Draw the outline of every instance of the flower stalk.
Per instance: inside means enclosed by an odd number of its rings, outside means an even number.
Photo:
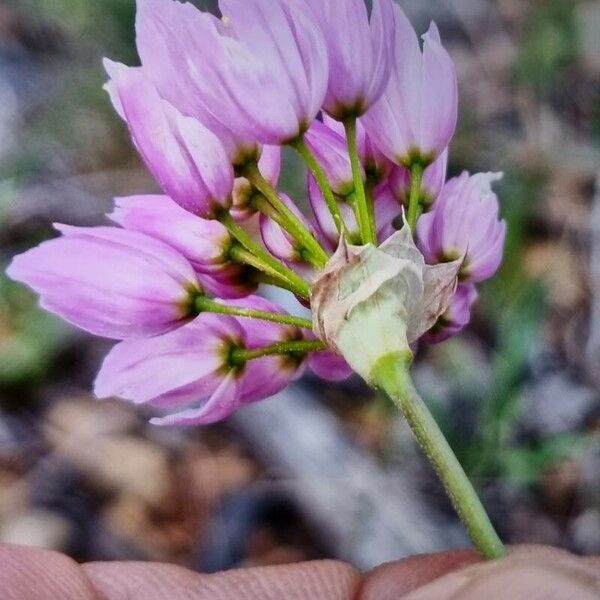
[[[344,235],[347,229],[345,226],[342,215],[328,181],[326,174],[302,137],[300,137],[289,144],[294,148],[304,161],[315,179],[334,221],[337,230],[340,235]]]
[[[424,170],[422,164],[417,161],[412,164],[410,169],[411,179],[409,201],[407,222],[413,232],[415,229],[417,220],[420,212],[421,192],[421,188]]]
[[[242,364],[247,361],[273,355],[305,355],[309,353],[325,350],[327,347],[324,343],[318,340],[293,340],[291,341],[281,342],[260,348],[251,350],[240,348],[234,348],[231,353],[230,358],[233,363],[238,363]]]
[[[208,312],[240,317],[244,318],[255,319],[293,326],[305,329],[312,329],[312,323],[310,320],[295,316],[248,308],[234,306],[215,301],[205,296],[199,295],[194,300],[193,307],[197,313]]]
[[[379,360],[371,373],[371,382],[386,392],[405,417],[416,439],[440,478],[458,514],[466,528],[474,544],[486,559],[493,559],[503,557],[506,551],[474,489],[435,420],[415,388],[409,373],[409,363],[406,354],[388,354]]]
[[[306,251],[306,256],[315,267],[322,268],[327,262],[329,257],[319,243],[307,228],[282,201],[275,190],[260,172],[256,163],[249,163],[243,170],[243,174],[251,184],[262,196],[268,203],[273,210],[269,210],[269,207],[259,201],[255,203],[257,208],[272,218],[297,240]]]
[[[362,175],[360,159],[358,154],[356,125],[357,121],[354,116],[344,121],[353,178],[355,201],[354,205],[356,218],[363,243],[377,244],[377,239],[376,228],[372,210],[369,209],[367,197],[365,191],[365,187]]]
[[[310,296],[310,287],[307,282],[277,259],[258,244],[233,218],[230,213],[224,211],[219,216],[219,220],[250,254],[244,254],[243,258],[238,252],[238,258],[260,270],[266,270],[267,274],[273,276],[281,278],[291,286],[294,292],[307,300]],[[252,255],[259,260],[253,260]],[[234,253],[237,251],[232,249]]]

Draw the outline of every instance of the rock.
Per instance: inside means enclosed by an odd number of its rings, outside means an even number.
[[[59,551],[67,551],[73,532],[73,527],[67,518],[56,513],[43,509],[34,509],[29,512],[5,522],[0,526],[0,542],[5,543],[39,547]]]
[[[572,431],[583,426],[589,413],[594,407],[597,401],[597,393],[592,389],[575,382],[563,373],[549,373],[523,391],[522,405],[524,412],[521,422],[524,428],[544,437]]]
[[[588,555],[595,555],[600,554],[600,510],[592,509],[588,509],[570,523],[569,532],[573,549],[577,552]]]

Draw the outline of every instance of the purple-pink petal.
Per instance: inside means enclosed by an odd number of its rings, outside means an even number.
[[[11,278],[26,284],[40,295],[40,303],[46,309],[59,315],[67,321],[93,334],[116,339],[156,335],[177,327],[189,316],[189,296],[199,289],[197,276],[188,261],[176,251],[162,242],[140,233],[108,227],[82,228],[56,225],[63,235],[15,257],[6,272]]]
[[[137,149],[149,169],[166,194],[188,211],[206,218],[214,218],[219,210],[230,207],[234,180],[232,165],[219,139],[198,120],[184,116],[170,104],[160,97],[155,87],[145,75],[141,68],[131,68],[105,60],[105,66],[111,79],[107,85],[112,99],[118,98],[116,107],[124,116]]]
[[[471,317],[471,309],[478,297],[477,291],[475,285],[459,285],[453,298],[448,308],[436,324],[424,337],[425,341],[432,343],[440,343],[452,337],[462,331],[469,324]]]
[[[461,281],[472,283],[480,282],[492,276],[501,265],[506,228],[505,222],[498,217],[499,209],[497,195],[491,190],[491,183],[500,178],[502,174],[488,173],[481,173],[471,176],[465,171],[459,177],[449,180],[442,190],[432,211],[422,216],[417,223],[417,230],[419,247],[430,264],[464,256],[464,264],[460,273]]]

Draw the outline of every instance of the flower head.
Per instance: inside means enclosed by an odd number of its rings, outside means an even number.
[[[449,146],[457,118],[457,86],[455,69],[432,23],[422,45],[406,17],[393,0],[373,0],[370,16],[363,0],[219,0],[220,18],[178,0],[137,0],[136,41],[142,66],[130,67],[106,60],[107,90],[116,111],[126,123],[135,147],[164,193],[117,198],[109,218],[120,227],[57,227],[63,235],[13,259],[7,274],[38,291],[42,306],[91,333],[121,340],[107,356],[95,383],[99,398],[116,395],[160,412],[153,423],[185,425],[217,422],[239,407],[276,393],[309,368],[320,377],[338,382],[354,372],[376,383],[377,364],[382,357],[410,359],[416,341],[439,342],[459,332],[468,323],[477,292],[474,284],[491,276],[500,264],[505,232],[491,184],[499,176],[487,173],[445,180]],[[306,208],[278,189],[283,145],[291,146],[306,163]],[[277,305],[254,295],[260,282],[292,293],[311,316],[288,314]],[[283,178],[289,190],[297,182]]]

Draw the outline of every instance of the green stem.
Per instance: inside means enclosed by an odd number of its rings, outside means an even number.
[[[258,271],[255,269],[252,275],[252,281],[258,284],[262,284],[269,285],[281,288],[286,290],[292,293],[296,293],[291,284],[286,280],[280,277],[271,276],[263,271]]]
[[[294,293],[299,293],[303,290],[283,274],[268,264],[260,257],[243,247],[238,243],[234,243],[230,248],[228,253],[231,260],[241,264],[248,265],[270,277],[271,280]]]
[[[298,153],[302,158],[315,179],[318,185],[334,221],[337,230],[340,235],[345,235],[346,229],[343,218],[324,171],[302,137],[300,137],[290,144]]]
[[[382,358],[372,371],[372,382],[385,390],[404,415],[415,437],[440,478],[456,510],[467,530],[474,544],[486,559],[499,558],[505,554],[505,549],[493,527],[473,487],[428,408],[414,387],[409,373],[407,361],[404,355],[391,354]]]
[[[268,346],[252,350],[248,350],[243,348],[237,348],[233,349],[231,357],[233,361],[241,363],[266,356],[290,354],[306,354],[310,352],[314,352],[321,351],[326,349],[326,345],[322,342],[318,340],[292,340],[294,341],[281,342]]]
[[[256,258],[260,261],[249,262],[250,256],[244,256],[244,262],[264,271],[268,274],[277,276],[288,282],[293,287],[294,292],[306,299],[310,298],[310,287],[308,283],[293,271],[271,255],[246,232],[243,227],[238,224],[228,212],[224,212],[219,215],[219,220],[229,231],[234,238]]]
[[[416,224],[419,214],[421,194],[421,187],[424,168],[420,162],[414,162],[410,168],[411,178],[411,182],[408,212],[408,223],[412,231],[414,232]]]
[[[222,304],[204,296],[197,296],[194,301],[194,308],[198,313],[209,312],[247,318],[268,321],[312,330],[312,323],[310,320],[285,314],[279,314],[265,311]]]
[[[368,206],[364,185],[360,160],[358,153],[356,127],[357,120],[354,116],[344,121],[354,185],[354,191],[356,200],[355,205],[355,212],[357,221],[363,242],[377,245],[377,240],[375,223]]]
[[[304,224],[298,218],[283,202],[276,191],[260,172],[256,162],[251,162],[246,165],[242,172],[251,184],[268,202],[277,214],[271,213],[267,215],[275,220],[299,242],[306,251],[305,255],[315,267],[322,268],[329,261],[329,256]],[[256,207],[261,209],[260,201]]]
[[[367,175],[367,180],[365,186],[365,193],[367,201],[367,206],[369,213],[370,224],[372,222],[374,229],[374,233],[376,241],[378,242],[375,212],[374,195],[374,191],[376,186],[376,182]]]

